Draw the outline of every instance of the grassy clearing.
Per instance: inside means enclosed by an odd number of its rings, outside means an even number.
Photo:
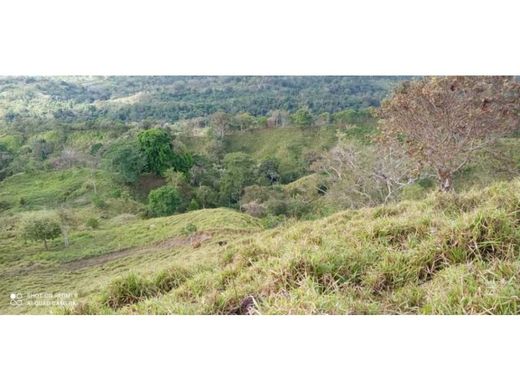
[[[56,171],[47,171],[19,174],[9,177],[0,183],[0,199],[2,203],[0,211],[9,209],[9,214],[26,211],[47,208],[55,208],[65,204],[75,207],[85,206],[91,203],[94,196],[105,200],[125,193],[126,189],[114,182],[107,172],[98,170],[96,171],[84,168],[73,168],[68,170]]]
[[[275,129],[265,129],[231,135],[225,138],[225,147],[228,152],[236,152],[241,151],[250,154],[258,161],[269,158],[276,158],[280,163],[280,172],[283,177],[291,178],[300,176],[305,165],[301,160],[307,153],[313,151],[321,153],[331,148],[336,143],[336,130],[329,128],[303,130],[295,128],[279,128]]]

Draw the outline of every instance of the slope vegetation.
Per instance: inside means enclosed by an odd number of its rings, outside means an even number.
[[[224,244],[209,239],[196,248],[190,246],[179,252],[164,254],[160,263],[165,268],[139,272],[135,269],[114,279],[105,278],[96,294],[84,297],[71,313],[111,313],[286,314],[394,314],[398,313],[445,314],[520,314],[520,180],[508,183],[499,183],[485,189],[461,194],[432,194],[423,201],[407,201],[387,206],[341,212],[318,221],[302,222],[263,231],[251,231],[227,238]],[[153,255],[146,262],[158,264]]]

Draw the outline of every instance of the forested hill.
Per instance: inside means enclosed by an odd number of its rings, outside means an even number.
[[[0,77],[0,129],[48,126],[62,127],[68,124],[81,125],[89,128],[110,126],[119,123],[150,121],[154,123],[171,123],[178,120],[206,116],[218,111],[229,113],[247,112],[255,116],[266,115],[273,110],[286,110],[291,112],[301,107],[307,107],[315,114],[326,112],[333,113],[347,108],[358,109],[379,105],[380,100],[404,77],[325,76],[132,76],[71,76],[67,77]]]

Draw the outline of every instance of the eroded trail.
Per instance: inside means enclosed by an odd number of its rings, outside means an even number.
[[[174,237],[167,240],[155,243],[149,246],[144,247],[130,248],[105,254],[104,255],[94,256],[76,260],[71,262],[64,263],[60,266],[67,270],[74,271],[93,266],[101,265],[111,261],[130,256],[147,254],[166,249],[187,245],[198,246],[203,242],[208,240],[213,236],[209,233],[201,232],[188,237]]]
[[[0,274],[0,276],[5,278],[21,276],[23,275],[53,273],[57,271],[75,271],[94,266],[102,265],[109,262],[130,256],[147,254],[156,252],[162,250],[180,246],[191,245],[195,247],[212,238],[212,234],[208,232],[200,232],[188,237],[184,236],[178,236],[142,247],[136,247],[124,249],[100,255],[87,257],[63,263],[43,265],[44,264],[33,264],[29,266],[8,271]]]

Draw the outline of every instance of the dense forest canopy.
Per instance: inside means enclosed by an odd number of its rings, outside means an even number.
[[[313,113],[336,112],[347,108],[356,109],[378,106],[381,100],[404,77],[283,76],[84,76],[64,77],[0,77],[0,129],[18,128],[22,126],[43,127],[71,125],[92,128],[131,122],[151,121],[159,124],[170,123],[183,119],[207,116],[220,110],[231,114],[245,112],[255,116],[266,115],[273,110],[294,111],[301,107],[308,107]]]

